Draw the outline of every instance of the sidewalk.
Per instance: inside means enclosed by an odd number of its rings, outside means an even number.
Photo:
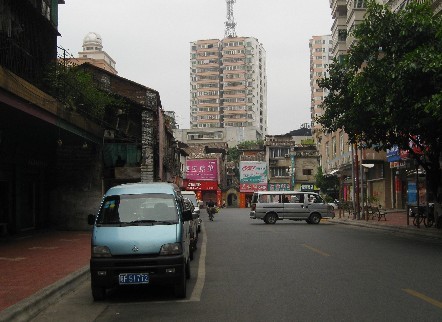
[[[43,231],[33,231],[25,235],[0,238],[0,321],[25,321],[32,317],[39,311],[73,287],[71,284],[86,278],[89,271],[90,247],[91,234],[86,231],[64,231],[47,230]]]
[[[407,223],[407,214],[405,210],[387,210],[385,220],[382,217],[379,221],[377,217],[373,219],[369,218],[368,220],[364,219],[355,219],[351,216],[349,217],[347,212],[339,214],[339,211],[335,211],[335,218],[328,221],[332,222],[360,226],[401,232],[409,234],[416,235],[438,238],[442,238],[442,229],[438,229],[433,226],[428,228],[422,223],[419,228],[413,225],[413,217],[408,217],[408,226]]]
[[[8,238],[0,238],[0,321],[27,321],[49,305],[74,288],[80,283],[88,278],[89,274],[90,244],[91,233],[86,231],[61,231],[47,230],[45,231],[34,231],[25,236],[16,236]],[[442,239],[442,229],[428,228],[421,224],[421,228],[414,227],[410,217],[410,225],[407,226],[406,211],[387,211],[386,220],[381,219],[357,220],[348,218],[347,214],[339,216],[339,212],[336,212],[336,217],[326,221],[336,224],[345,224],[371,228],[382,229],[404,233]]]

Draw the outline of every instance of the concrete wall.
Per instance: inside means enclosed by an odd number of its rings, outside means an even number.
[[[52,224],[59,229],[74,230],[88,230],[87,219],[88,214],[96,214],[99,208],[103,194],[101,181],[102,171],[101,151],[96,147],[90,146],[86,149],[81,146],[69,146],[68,145],[57,148],[57,159],[55,173],[56,179],[52,190],[50,188],[50,219]]]

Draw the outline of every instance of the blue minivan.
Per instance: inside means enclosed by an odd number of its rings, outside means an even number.
[[[190,276],[190,247],[189,222],[192,218],[193,206],[189,200],[182,197],[180,190],[176,185],[168,183],[133,183],[112,187],[104,195],[98,215],[88,215],[88,223],[93,226],[90,267],[92,295],[95,300],[104,300],[107,288],[120,287],[131,285],[147,285],[156,284],[173,286],[177,297],[186,298],[186,283]]]

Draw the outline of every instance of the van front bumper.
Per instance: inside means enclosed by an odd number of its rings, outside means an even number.
[[[100,287],[111,288],[119,285],[119,275],[130,273],[147,273],[149,276],[149,284],[156,285],[173,285],[180,282],[184,273],[185,267],[185,260],[182,254],[177,256],[157,256],[153,257],[147,256],[146,257],[140,256],[134,257],[130,256],[126,256],[106,258],[91,258],[90,263],[91,285],[94,287]]]

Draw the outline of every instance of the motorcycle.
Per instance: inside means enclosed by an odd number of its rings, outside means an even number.
[[[214,207],[207,207],[207,212],[209,216],[209,220],[212,221],[213,221],[214,215],[216,212],[216,208]]]

